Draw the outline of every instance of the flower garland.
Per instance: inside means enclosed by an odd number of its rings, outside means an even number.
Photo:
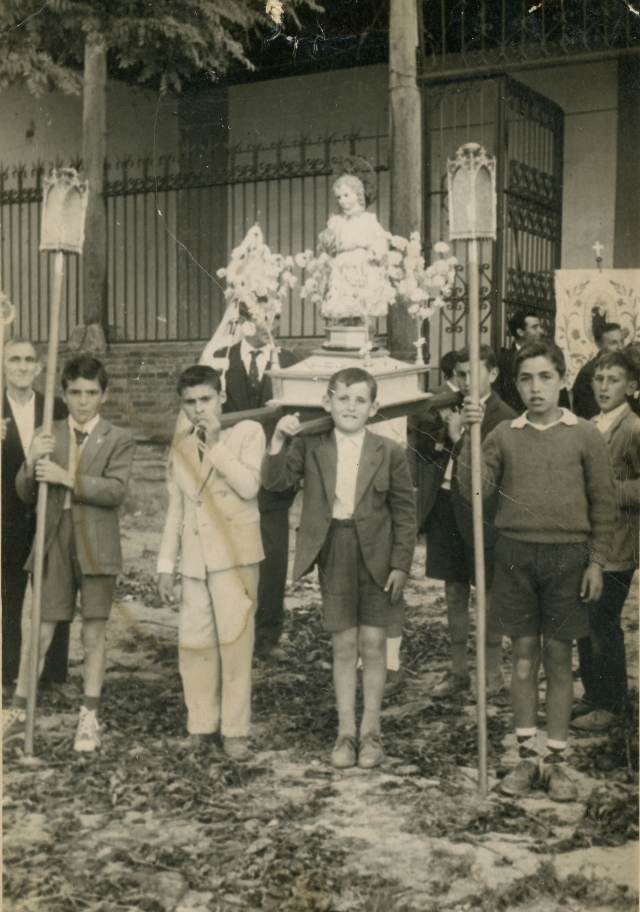
[[[271,331],[275,321],[288,297],[289,290],[296,285],[297,279],[293,273],[294,257],[273,253],[265,242],[260,227],[256,224],[250,228],[242,242],[232,252],[227,267],[219,269],[215,275],[226,280],[226,286],[224,295],[227,305],[234,305],[239,315],[241,305],[247,310],[255,326]]]

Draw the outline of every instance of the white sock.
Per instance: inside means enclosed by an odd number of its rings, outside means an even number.
[[[400,651],[402,639],[402,635],[398,637],[387,638],[386,643],[386,660],[387,670],[392,671],[399,671],[400,667]]]

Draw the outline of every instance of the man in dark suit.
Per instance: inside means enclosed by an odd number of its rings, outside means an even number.
[[[516,356],[521,347],[528,342],[537,341],[544,337],[544,329],[538,316],[524,309],[518,309],[511,317],[507,323],[509,333],[513,340],[512,348],[502,349],[498,357],[498,376],[494,387],[495,391],[505,403],[519,414],[523,412],[525,408],[516,386],[514,369]]]
[[[282,631],[284,619],[284,593],[286,582],[289,542],[289,510],[295,494],[291,492],[273,492],[261,487],[258,495],[263,545],[265,557],[260,567],[256,621],[256,637],[255,654],[265,659],[277,644]],[[240,312],[241,325],[251,330],[242,334],[242,339],[227,351],[214,352],[214,359],[229,358],[225,378],[226,400],[223,407],[225,413],[261,408],[274,397],[268,371],[271,366],[271,352],[266,331],[254,324],[249,313],[241,307]],[[282,348],[279,352],[280,367],[287,368],[298,360],[292,352]],[[263,424],[268,442],[275,426],[275,422]]]
[[[433,488],[428,495],[429,512],[421,520],[427,534],[427,555],[426,576],[444,581],[451,654],[451,668],[432,692],[432,696],[445,697],[466,691],[470,685],[467,650],[469,627],[469,601],[471,584],[474,578],[473,524],[471,506],[459,492],[456,463],[460,450],[463,430],[461,416],[458,411],[451,411],[446,417],[447,426],[446,457],[438,462],[438,471],[433,473]],[[480,399],[486,409],[480,431],[483,439],[499,422],[515,417],[515,413],[491,388],[497,377],[496,357],[488,346],[482,346],[480,352]],[[501,660],[501,635],[487,627],[487,681],[490,694],[497,694],[502,689]],[[491,582],[495,536],[493,526],[498,494],[484,502],[485,573],[488,588]],[[469,395],[471,367],[467,349],[457,352],[455,374],[458,386],[465,395]]]
[[[579,417],[589,420],[599,414],[601,410],[597,404],[592,385],[596,364],[600,355],[604,353],[623,351],[624,343],[624,338],[621,326],[617,323],[604,323],[595,339],[598,349],[598,354],[583,366],[577,375],[574,383],[572,392],[574,413]]]
[[[35,531],[36,514],[33,506],[25,504],[16,493],[15,480],[37,428],[42,424],[44,404],[43,395],[33,390],[33,384],[41,369],[34,346],[30,341],[15,337],[5,343],[4,364],[5,387],[2,406],[2,640],[2,673],[3,685],[11,685],[17,676],[21,646],[22,609],[28,578],[24,565],[29,555]],[[69,625],[61,622],[58,626],[48,653],[42,677],[43,682],[62,683],[66,680],[68,655]],[[67,412],[63,403],[57,398],[54,405],[54,419],[64,418]]]

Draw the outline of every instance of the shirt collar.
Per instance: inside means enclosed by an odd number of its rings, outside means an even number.
[[[243,338],[240,343],[240,354],[243,361],[249,360],[252,353],[257,352],[259,356],[264,355],[266,358],[269,354],[265,345],[259,348],[255,348],[252,346]]]
[[[91,420],[87,422],[83,425],[79,425],[69,414],[68,419],[68,423],[71,430],[77,430],[86,434],[90,434],[97,425],[100,419],[100,414],[94,416]]]
[[[365,435],[365,428],[355,434],[345,434],[336,427],[334,429],[336,440],[336,444],[339,445],[344,442],[348,441],[355,446],[361,446]]]
[[[15,400],[7,388],[7,396],[13,408],[14,407],[25,409],[29,408],[35,404],[35,394],[33,390],[31,390],[31,394],[29,399],[25,403]]]
[[[457,393],[461,391],[460,390],[458,386],[455,382],[450,380],[446,380],[446,384],[452,391]]]
[[[577,416],[565,408],[561,408],[561,414],[555,421],[548,425],[541,425],[529,420],[527,411],[511,421],[510,427],[514,429],[522,429],[529,425],[533,427],[537,430],[546,430],[559,424],[563,424],[567,426],[574,426],[578,424],[578,420]]]
[[[626,412],[631,410],[626,400],[617,407],[609,412],[605,413],[602,412],[593,418],[593,421],[601,432],[607,432]]]

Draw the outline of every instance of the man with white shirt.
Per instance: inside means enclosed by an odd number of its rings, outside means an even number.
[[[265,558],[260,567],[256,621],[256,638],[255,653],[258,657],[267,658],[277,644],[282,631],[284,616],[284,593],[286,582],[289,540],[289,509],[294,499],[294,491],[274,492],[261,487],[258,496],[258,503],[261,519],[261,529]],[[267,331],[253,321],[248,311],[240,307],[241,340],[230,347],[227,353],[223,350],[214,353],[213,359],[228,358],[228,366],[225,375],[226,400],[223,406],[224,413],[260,408],[273,398],[272,386],[268,371],[271,366],[272,352]],[[289,367],[298,360],[290,350],[279,349],[279,362],[281,367]],[[275,422],[262,424],[268,441],[273,433]]]
[[[44,397],[32,387],[42,368],[34,346],[27,338],[15,337],[5,342],[4,365],[5,389],[2,406],[2,671],[3,686],[12,684],[17,676],[21,646],[22,609],[28,578],[24,565],[29,555],[35,530],[35,509],[20,500],[15,489],[16,475],[28,452],[36,429],[43,421]],[[60,623],[57,628],[46,662],[42,678],[43,682],[64,683],[67,673],[69,630],[68,624]],[[63,403],[57,398],[54,404],[54,419],[63,418],[68,413]]]

